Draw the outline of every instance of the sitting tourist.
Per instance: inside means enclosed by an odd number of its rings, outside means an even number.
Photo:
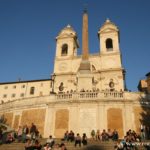
[[[115,150],[124,150],[124,146],[122,142],[123,141],[118,140],[114,147]]]
[[[61,143],[60,146],[60,150],[67,150],[67,149],[64,143]]]
[[[119,137],[118,133],[116,129],[114,129],[112,138],[115,142],[116,141],[120,138]]]
[[[95,139],[95,130],[92,130],[91,132],[91,136],[94,141]]]
[[[47,145],[48,143],[51,148],[53,146],[55,142],[53,138],[52,139],[52,135],[50,135],[46,142]]]
[[[20,125],[17,132],[18,142],[21,142],[22,140],[22,127]]]
[[[3,132],[1,126],[0,128],[0,144],[2,144],[2,140],[3,134],[2,135]]]
[[[35,142],[32,147],[33,147],[33,150],[41,150],[42,146],[37,139],[36,141],[35,139]]]
[[[9,144],[13,142],[14,140],[14,139],[11,133],[9,133],[8,135],[7,133],[6,144]]]
[[[51,150],[52,148],[48,145],[50,144],[46,144],[46,146],[44,146],[44,150]]]
[[[83,145],[87,145],[87,137],[85,133],[83,133],[82,139],[82,143]]]
[[[25,144],[25,150],[34,150],[32,148],[32,144],[30,139],[29,138]]]
[[[108,133],[108,139],[111,140],[113,136],[113,132],[110,130],[112,129],[108,129],[107,135]]]
[[[96,135],[96,140],[100,141],[101,139],[101,137],[100,130],[97,130]]]
[[[57,144],[54,144],[53,149],[54,150],[60,150],[60,146],[57,142]]]
[[[105,129],[104,128],[102,134],[101,132],[102,141],[107,141],[108,139],[108,135]]]
[[[74,140],[74,132],[71,130],[68,135],[68,137],[67,141],[69,141],[73,142]]]
[[[65,141],[69,138],[68,137],[69,134],[67,130],[64,134],[64,136],[63,140]]]

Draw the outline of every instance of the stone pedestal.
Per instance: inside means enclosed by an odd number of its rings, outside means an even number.
[[[90,62],[87,60],[82,60],[80,66],[77,77],[78,77],[78,91],[87,91],[92,90],[92,78],[93,78],[90,68]]]
[[[92,74],[88,74],[84,73],[86,74],[80,73],[78,73],[78,91],[87,91],[88,89],[88,91],[92,90],[92,78],[93,78]]]

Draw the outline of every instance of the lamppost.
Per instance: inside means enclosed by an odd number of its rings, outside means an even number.
[[[55,72],[54,74],[51,75],[51,79],[52,89],[51,94],[56,94],[54,91],[54,84],[56,76]]]
[[[128,91],[126,84],[126,80],[125,76],[126,72],[127,71],[123,70],[123,74],[124,86],[124,90],[127,91]]]

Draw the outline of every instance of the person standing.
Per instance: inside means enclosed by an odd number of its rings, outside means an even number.
[[[27,138],[27,134],[29,133],[29,129],[27,125],[24,125],[23,128],[22,139],[23,143],[25,143]]]
[[[35,140],[36,136],[36,133],[37,129],[35,125],[34,124],[33,122],[31,125],[30,132],[31,136],[31,140]]]
[[[82,143],[83,145],[87,145],[87,138],[86,133],[83,133],[82,139]]]
[[[75,138],[75,147],[76,147],[78,143],[79,147],[81,147],[81,138],[78,132],[77,135]]]
[[[95,132],[94,128],[91,132],[91,136],[94,141],[95,139]]]
[[[17,133],[18,142],[21,142],[22,140],[22,128],[23,127],[19,126]]]

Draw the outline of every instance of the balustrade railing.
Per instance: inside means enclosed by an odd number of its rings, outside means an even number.
[[[18,99],[12,101],[4,102],[0,104],[0,110],[12,108],[31,106],[42,105],[48,104],[50,102],[58,102],[63,100],[64,101],[68,101],[93,100],[99,100],[97,101],[106,100],[129,100],[138,101],[142,104],[150,104],[150,96],[148,95],[138,93],[130,92],[119,92],[113,91],[115,92],[104,91],[100,91],[102,92],[82,92],[66,93],[62,93],[50,95],[43,96],[42,99],[39,95],[39,97],[28,98]]]
[[[59,100],[63,99],[70,100],[68,99],[72,100],[71,99],[77,100],[88,99],[106,99],[110,98],[115,99],[123,99],[124,95],[124,93],[122,92],[77,92],[75,93],[61,93],[56,95],[56,99]]]

